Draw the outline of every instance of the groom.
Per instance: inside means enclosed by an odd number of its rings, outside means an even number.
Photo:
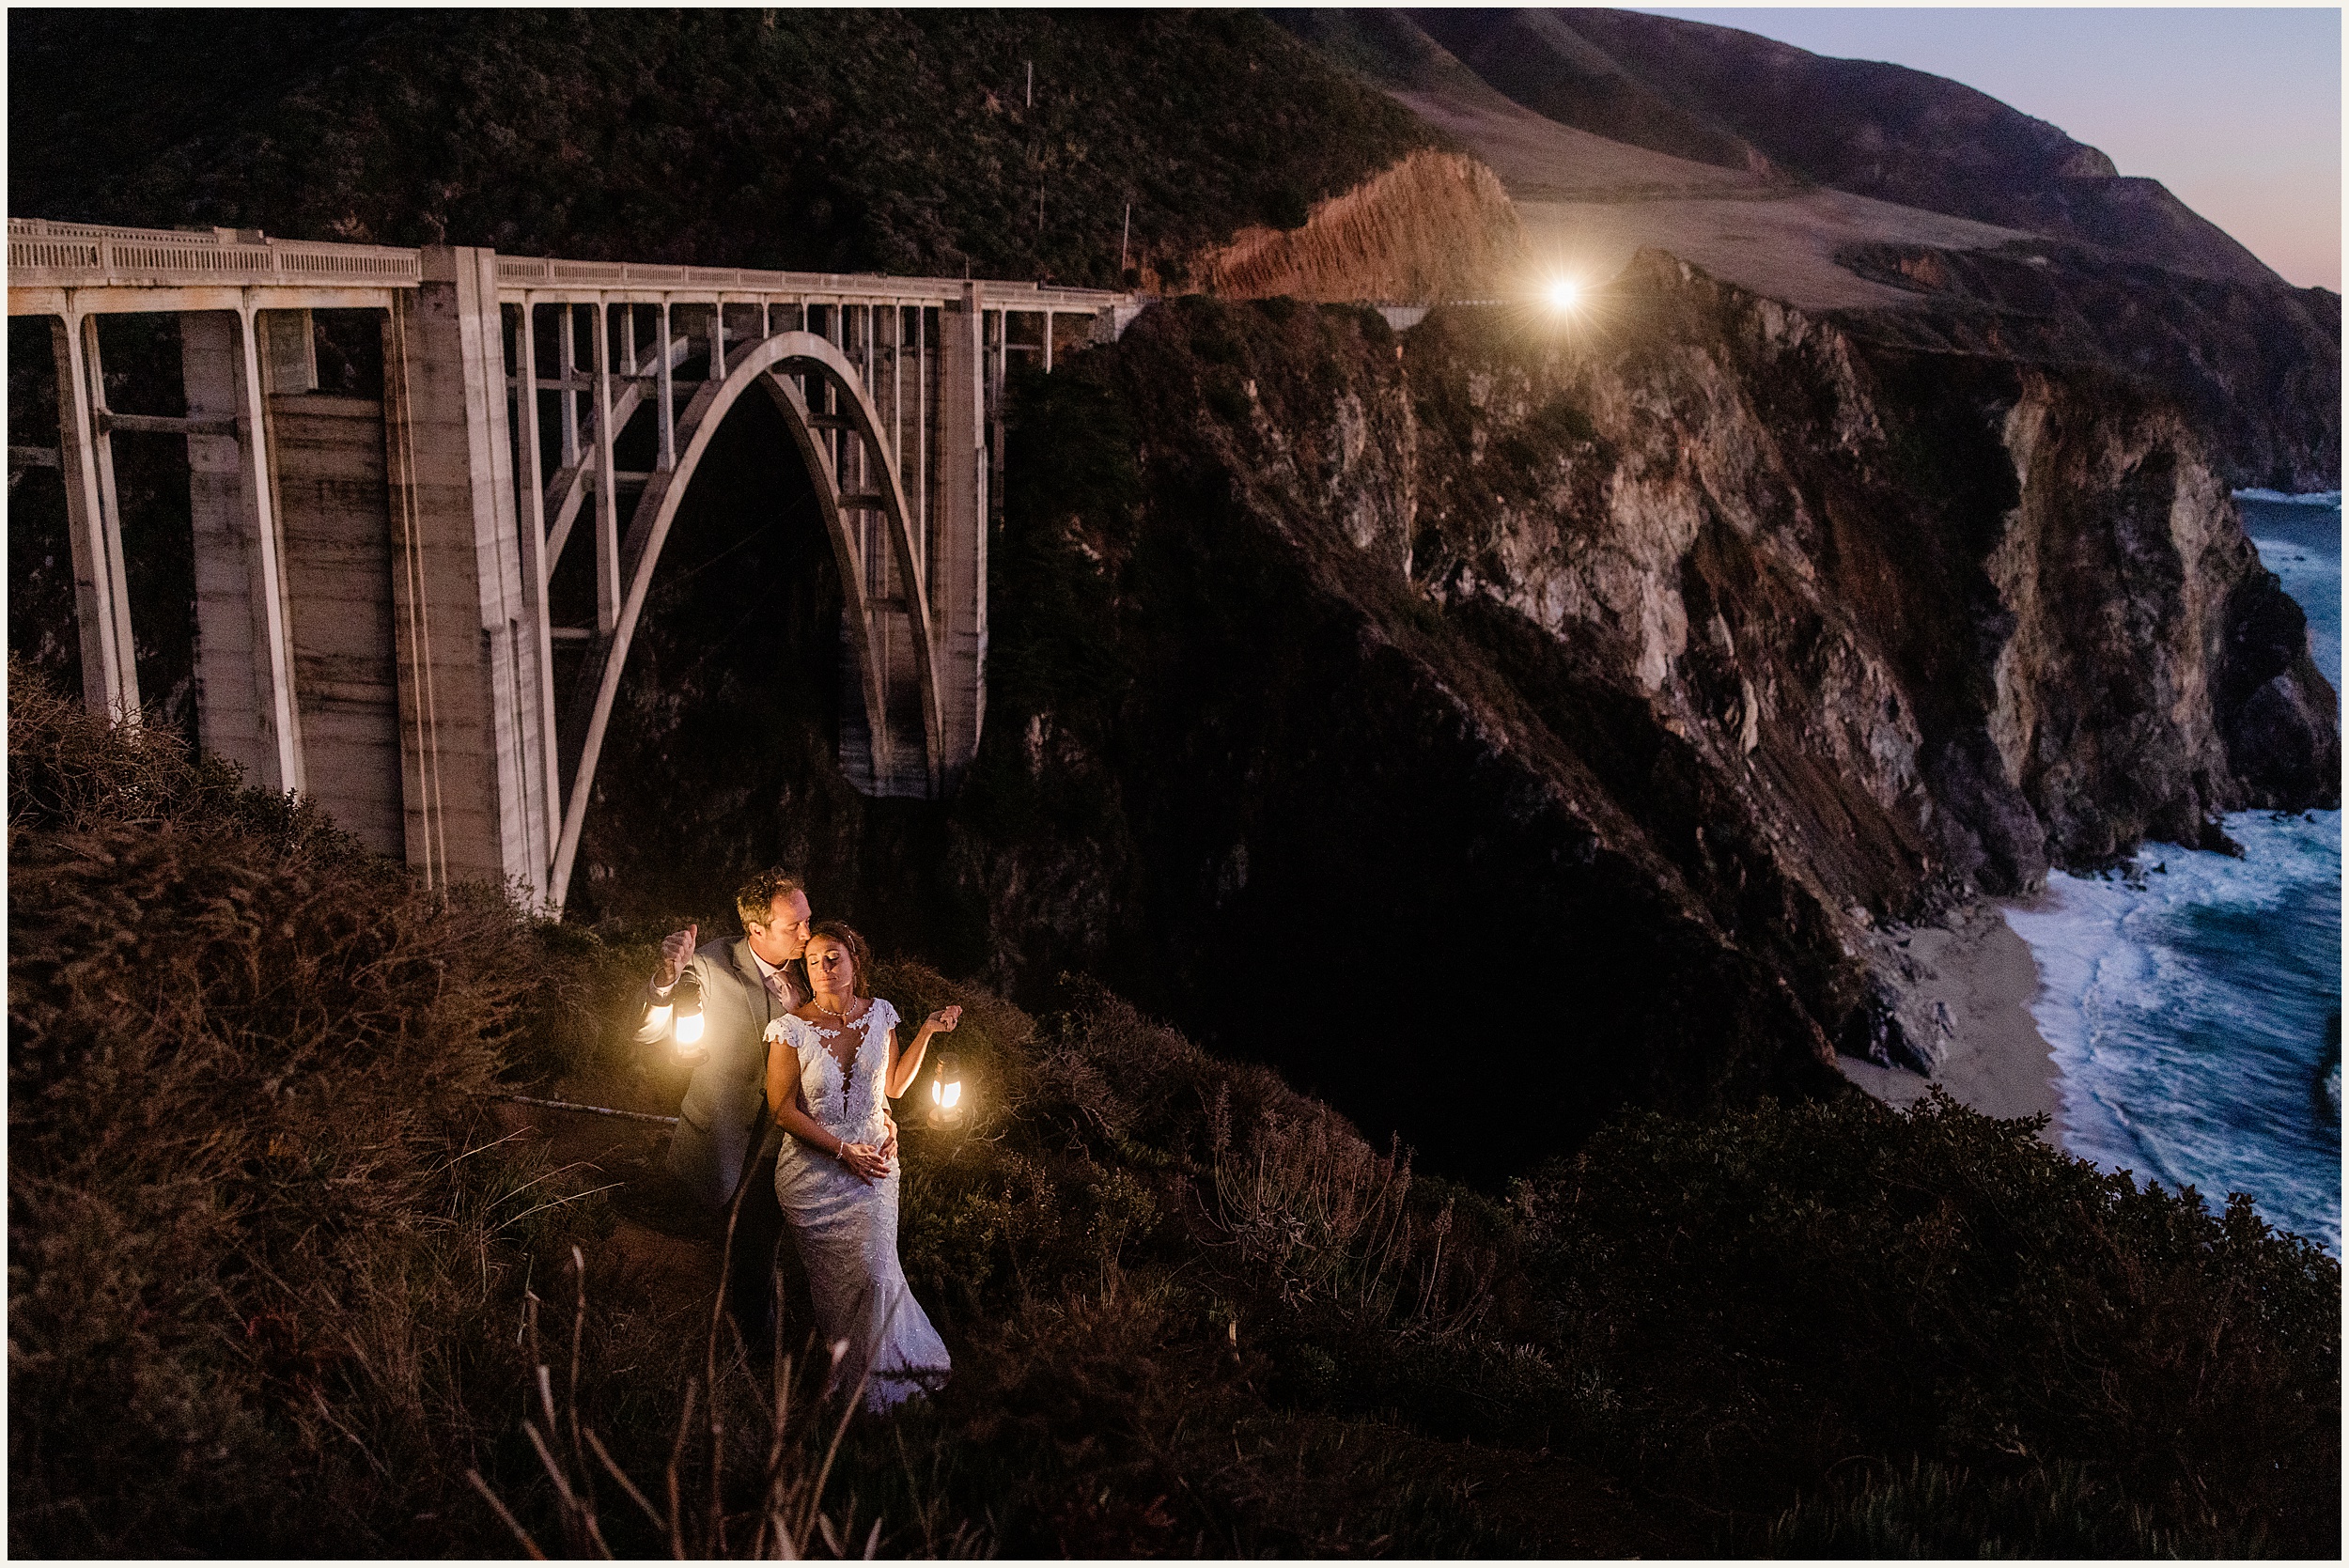
[[[784,1221],[774,1193],[774,1168],[784,1136],[764,1105],[768,1023],[804,1002],[811,994],[801,962],[813,912],[801,877],[776,866],[754,876],[735,895],[744,935],[739,942],[718,938],[695,948],[696,927],[665,938],[635,1041],[646,1046],[661,1041],[670,1031],[677,982],[689,970],[699,983],[705,1023],[701,1058],[691,1077],[667,1159],[670,1171],[713,1210],[724,1211],[750,1166],[736,1230],[726,1288],[730,1312],[754,1354],[770,1345],[771,1269]]]

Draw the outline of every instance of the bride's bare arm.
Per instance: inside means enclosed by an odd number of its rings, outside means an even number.
[[[911,1046],[899,1052],[894,1027],[891,1029],[888,1035],[890,1068],[883,1082],[889,1098],[902,1097],[917,1075],[931,1034],[951,1032],[958,1023],[961,1008],[950,1006],[932,1014],[925,1020]]]

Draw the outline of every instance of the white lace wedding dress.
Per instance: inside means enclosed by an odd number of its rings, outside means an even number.
[[[869,1367],[865,1399],[869,1408],[882,1409],[943,1382],[951,1363],[946,1348],[907,1285],[898,1256],[899,1170],[868,1185],[830,1154],[787,1137],[776,1166],[776,1193],[803,1259],[820,1330],[826,1343],[846,1339],[850,1346],[839,1374],[848,1387]],[[874,998],[862,1019],[838,1028],[818,1026],[787,1015],[773,1021],[768,1032],[797,1052],[804,1108],[831,1134],[850,1143],[882,1141],[887,1035],[899,1017],[889,1001]],[[846,1071],[828,1046],[845,1031],[856,1044]]]

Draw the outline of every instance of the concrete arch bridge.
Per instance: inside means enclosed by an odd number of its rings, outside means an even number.
[[[434,879],[516,882],[541,907],[561,908],[630,642],[683,497],[716,430],[745,397],[775,407],[812,481],[843,582],[841,767],[866,794],[940,798],[974,755],[984,720],[988,527],[1000,506],[1002,383],[1014,354],[1051,366],[1056,353],[1117,335],[1142,304],[1133,295],[1004,283],[520,258],[465,247],[415,250],[288,241],[247,231],[153,231],[10,219],[8,313],[50,318],[60,414],[55,446],[10,446],[10,467],[56,466],[66,491],[85,693],[91,707],[136,723],[140,710],[111,442],[117,430],[180,435],[187,443],[196,590],[196,704],[201,745],[243,766],[250,783],[314,797],[346,827]],[[167,418],[109,409],[97,320],[135,312],[179,318],[185,415]],[[377,312],[384,369],[380,400],[320,394],[312,312]]]

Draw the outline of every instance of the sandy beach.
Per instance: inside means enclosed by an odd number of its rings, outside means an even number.
[[[1900,993],[1899,1013],[1915,1038],[1938,1042],[1942,1064],[1932,1078],[1841,1056],[1837,1064],[1850,1080],[1890,1105],[1906,1107],[1922,1096],[1929,1083],[1938,1081],[1953,1098],[1977,1110],[2005,1119],[2045,1112],[2051,1119],[2044,1137],[2060,1147],[2060,1106],[2049,1048],[2029,1011],[2040,985],[2029,946],[2009,926],[1997,905],[1983,904],[1952,915],[1948,925],[1887,929],[1875,939],[1880,970]]]

